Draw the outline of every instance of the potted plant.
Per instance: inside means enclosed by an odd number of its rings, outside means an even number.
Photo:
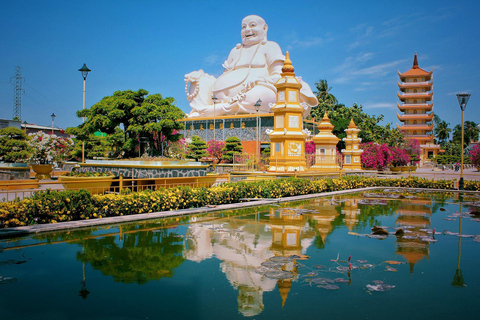
[[[110,172],[101,173],[95,172],[77,172],[75,169],[70,172],[63,174],[59,176],[59,180],[63,185],[65,189],[86,189],[93,194],[99,194],[103,193],[109,189],[113,181],[111,180],[114,178],[114,174]]]
[[[51,179],[50,173],[53,171],[53,166],[54,162],[64,159],[66,153],[73,145],[73,140],[61,138],[53,134],[47,134],[41,131],[29,134],[29,140],[28,142],[32,152],[30,159],[32,165],[32,169],[36,174],[35,179]]]

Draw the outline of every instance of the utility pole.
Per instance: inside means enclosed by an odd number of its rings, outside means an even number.
[[[23,92],[22,85],[24,79],[22,76],[22,67],[18,66],[15,66],[15,76],[11,78],[11,83],[15,84],[14,85],[14,96],[13,117],[14,119],[17,118],[21,121],[21,97]]]

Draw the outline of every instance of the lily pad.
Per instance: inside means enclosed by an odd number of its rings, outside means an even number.
[[[327,290],[338,290],[339,288],[339,286],[330,284],[325,284],[327,285],[319,285],[319,287],[320,287]]]
[[[272,279],[291,279],[295,277],[295,275],[293,272],[280,270],[272,270],[265,273],[265,276]]]
[[[269,268],[281,268],[284,264],[271,261],[266,261],[262,263],[261,262],[261,266]]]
[[[291,257],[275,256],[270,258],[269,259],[269,260],[276,263],[280,263],[284,264],[290,262],[294,260],[295,259]]]
[[[9,277],[4,277],[0,276],[0,285],[2,284],[6,284],[13,283],[17,282],[17,278]]]
[[[317,278],[313,278],[309,281],[316,284],[323,284],[334,283],[335,281],[329,278],[319,277]]]

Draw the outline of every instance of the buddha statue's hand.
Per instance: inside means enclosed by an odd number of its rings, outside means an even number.
[[[203,70],[197,70],[199,71],[194,71],[189,73],[185,75],[185,81],[186,83],[191,82],[196,82],[205,74]]]
[[[254,80],[250,80],[243,83],[244,89],[243,91],[245,92],[250,90],[254,87],[260,82],[266,82],[266,79],[263,77],[261,77]]]

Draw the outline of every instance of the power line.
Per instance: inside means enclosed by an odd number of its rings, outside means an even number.
[[[24,93],[25,97],[29,98],[30,99],[40,105],[44,107],[52,110],[58,113],[64,117],[69,119],[72,120],[74,119],[77,120],[80,118],[74,118],[70,116],[72,115],[68,115],[57,109],[44,104],[33,97],[28,95],[29,94]]]

